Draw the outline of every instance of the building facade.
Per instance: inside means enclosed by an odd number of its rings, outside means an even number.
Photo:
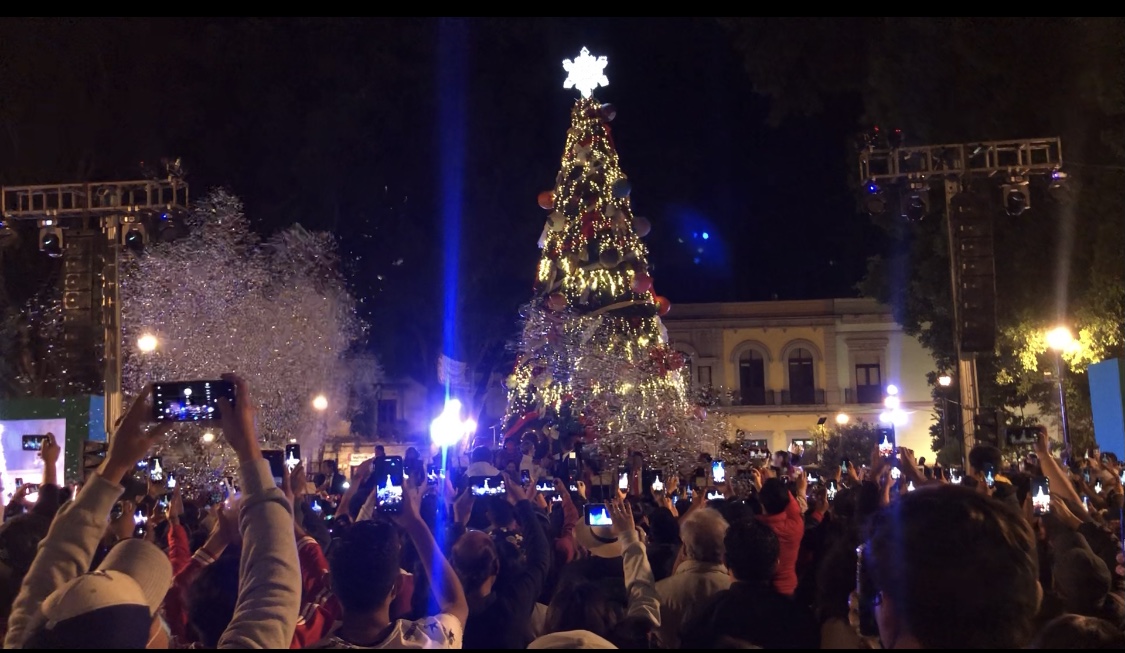
[[[830,299],[818,300],[693,304],[676,304],[664,320],[671,346],[685,354],[694,389],[711,388],[719,397],[718,407],[754,449],[786,450],[792,443],[806,444],[820,424],[830,427],[839,421],[878,423],[885,408],[883,402],[889,385],[897,386],[901,412],[896,429],[898,445],[913,449],[917,455],[933,459],[929,429],[936,416],[926,374],[937,369],[934,360],[916,339],[905,334],[888,307],[870,299]]]

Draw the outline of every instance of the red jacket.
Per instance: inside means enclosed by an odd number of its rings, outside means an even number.
[[[778,538],[780,546],[778,565],[774,577],[774,585],[778,592],[791,597],[795,592],[798,582],[796,567],[800,546],[804,533],[804,522],[797,500],[790,494],[790,500],[783,512],[773,515],[759,515],[757,519],[771,528]]]

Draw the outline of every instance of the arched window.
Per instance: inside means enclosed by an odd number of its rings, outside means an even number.
[[[799,347],[790,351],[787,359],[789,383],[790,403],[795,404],[814,404],[816,396],[814,370],[814,358],[812,352],[805,348]]]
[[[746,349],[739,355],[739,375],[741,403],[745,405],[765,405],[766,401],[765,372],[765,362],[762,354],[754,349]]]

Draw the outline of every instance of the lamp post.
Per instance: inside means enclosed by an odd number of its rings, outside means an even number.
[[[1055,368],[1060,405],[1061,428],[1064,446],[1069,450],[1069,429],[1063,376],[1065,368],[1062,362],[1062,352],[1069,350],[1074,347],[1075,341],[1069,329],[1064,326],[1059,326],[1048,332],[1046,338],[1048,346],[1055,353]]]
[[[150,333],[146,333],[137,338],[137,347],[140,352],[145,353],[150,353],[156,350],[158,346],[158,340],[156,336]]]

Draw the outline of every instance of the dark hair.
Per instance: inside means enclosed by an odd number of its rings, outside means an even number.
[[[724,558],[726,565],[735,579],[742,582],[755,583],[765,583],[771,581],[777,566],[780,549],[779,539],[770,527],[756,520],[744,520],[730,525],[724,539]]]
[[[980,444],[973,447],[970,451],[968,457],[969,463],[973,470],[977,472],[983,473],[987,465],[992,465],[998,474],[1001,469],[1003,458],[1002,453],[997,447],[986,444]]]
[[[901,496],[873,518],[864,560],[875,589],[892,603],[900,624],[926,648],[1019,648],[1027,644],[1033,632],[1033,620],[1039,609],[1038,562],[1035,536],[1024,516],[1004,503],[970,489],[954,485],[930,485]],[[942,610],[933,610],[934,605],[944,606]]]
[[[547,609],[544,633],[564,632],[575,630],[586,630],[605,638],[622,618],[624,614],[623,607],[619,602],[612,600],[601,586],[592,582],[586,581],[575,583],[564,583],[558,587]]]
[[[323,465],[327,465],[332,471],[334,473],[338,472],[338,464],[336,460],[332,459],[324,459],[321,464]]]
[[[495,542],[491,537],[477,537],[470,533],[460,539],[453,547],[450,558],[450,563],[461,582],[465,592],[471,592],[477,590],[491,577],[499,574],[500,561]]]
[[[486,508],[489,521],[493,527],[502,528],[508,527],[516,518],[514,507],[508,501],[505,496],[495,495],[488,497],[486,504]]]
[[[792,498],[792,496],[784,483],[778,478],[769,478],[763,484],[758,496],[764,510],[767,515],[775,515],[784,511]]]
[[[329,557],[332,590],[346,611],[372,611],[386,601],[400,575],[400,557],[402,548],[398,532],[392,524],[381,521],[362,521],[352,525],[339,541],[335,542]]]
[[[1047,623],[1035,638],[1029,648],[1036,649],[1073,649],[1120,650],[1125,649],[1125,632],[1110,622],[1103,619],[1072,614],[1064,614]]]
[[[674,544],[678,545],[680,541],[680,528],[676,517],[672,515],[671,511],[664,507],[658,507],[649,516],[649,540],[653,543]]]
[[[203,568],[188,588],[187,599],[188,625],[194,632],[200,643],[207,648],[217,648],[219,640],[233,618],[238,596],[240,572],[240,551],[235,547],[228,547],[215,562]]]
[[[417,448],[411,446],[406,449],[404,455],[404,459],[411,460],[416,459],[420,459],[420,453]]]
[[[792,461],[792,455],[789,451],[783,450],[778,450],[772,455],[776,456],[780,456],[782,459],[784,464],[789,465]]]
[[[485,462],[492,463],[493,459],[493,455],[491,449],[486,446],[478,446],[471,450],[470,459],[470,463],[481,462]]]
[[[717,509],[728,524],[751,519],[755,516],[754,508],[745,501],[737,500],[727,500],[720,506]],[[760,501],[757,506],[760,508]]]

